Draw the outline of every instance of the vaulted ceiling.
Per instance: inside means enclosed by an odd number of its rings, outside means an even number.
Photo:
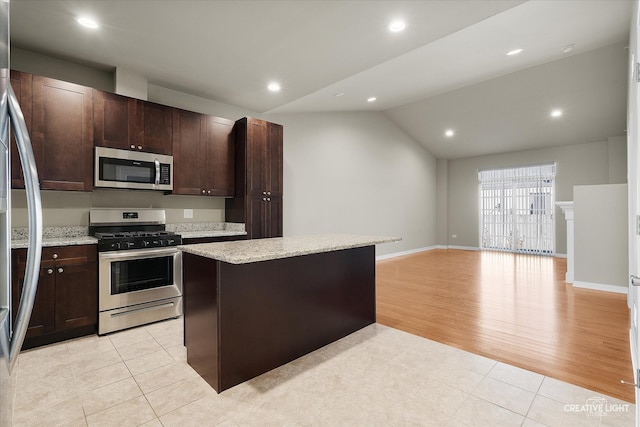
[[[153,0],[105,1],[61,0],[11,0],[11,37],[13,46],[109,70],[119,67],[145,76],[151,83],[266,114],[329,111],[381,111],[439,158],[454,158],[540,147],[596,141],[623,134],[626,120],[627,44],[632,7],[631,0],[576,1],[572,0],[539,1],[479,0],[453,1],[172,1]],[[81,27],[74,20],[79,15],[89,15],[101,24],[97,31]],[[388,23],[400,19],[407,23],[404,32],[388,32]],[[278,81],[282,89],[275,94],[267,90],[267,83]],[[562,117],[550,118],[550,110],[563,109]],[[516,47],[524,50],[519,55],[505,55]],[[451,138],[444,135],[448,128],[455,133]],[[573,44],[569,53],[562,50]]]

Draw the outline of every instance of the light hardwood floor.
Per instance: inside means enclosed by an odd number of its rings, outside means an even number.
[[[633,387],[620,384],[620,380],[633,382],[629,345],[629,311],[626,304],[626,295],[576,288],[565,282],[566,259],[483,251],[434,250],[377,262],[377,321],[382,324],[583,387],[630,402],[634,401]]]

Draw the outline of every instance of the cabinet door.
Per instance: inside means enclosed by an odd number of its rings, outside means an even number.
[[[32,75],[12,70],[10,73],[10,81],[14,92],[17,98],[24,117],[29,135],[32,135]],[[11,188],[24,188],[24,182],[22,169],[13,132],[11,134]]]
[[[92,263],[81,264],[56,267],[55,302],[55,327],[58,332],[79,327],[96,324],[98,307],[97,298],[97,263]]]
[[[266,148],[267,134],[267,122],[260,120],[252,119],[248,119],[246,126],[246,187],[247,195],[254,197],[259,197],[266,194],[266,189],[264,186],[264,177],[266,176],[265,167],[267,160],[267,152]]]
[[[142,141],[138,139],[137,129],[142,126],[141,121],[142,116],[137,114],[139,101],[135,99],[97,90],[93,90],[94,114],[93,122],[94,132],[94,144],[97,146],[131,150],[143,149],[141,145]]]
[[[266,203],[261,196],[256,197],[251,197],[247,199],[245,225],[248,239],[257,239],[265,237],[264,234],[264,223],[266,216]]]
[[[139,130],[142,141],[141,145],[143,151],[169,155],[172,155],[172,130],[173,108],[145,101],[142,101],[142,129]]]
[[[92,187],[93,140],[92,111],[92,90],[86,87],[39,76],[33,76],[33,124],[32,141],[42,189],[71,190],[90,191]]]
[[[235,161],[234,156],[234,134],[233,130],[234,122],[229,120],[216,117],[208,116],[206,119],[206,137],[204,143],[204,150],[205,164],[202,171],[203,175],[204,187],[207,195],[227,197],[233,197],[235,191],[234,174],[235,169],[234,166]]]
[[[263,237],[282,237],[283,233],[283,204],[282,197],[271,197],[270,200],[266,202],[267,206],[267,211],[264,218],[263,229],[264,227]]]
[[[203,141],[205,120],[205,116],[200,114],[178,109],[173,109],[173,145],[174,167],[174,177],[173,194],[198,195],[205,192],[201,178],[205,173],[204,168],[205,162],[204,162],[202,150],[204,146]]]
[[[247,238],[252,239],[278,237],[282,237],[283,233],[283,219],[282,212],[283,206],[281,197],[275,197],[263,196],[249,199],[247,206],[247,216],[245,224],[247,233]]]
[[[53,300],[55,284],[55,277],[54,270],[50,267],[44,267],[39,270],[38,286],[35,297],[34,304],[27,332],[25,337],[30,338],[43,335],[54,331],[55,327],[55,320]],[[14,323],[22,293],[25,271],[25,265],[18,260],[26,258],[26,250],[14,250],[12,253],[12,320]],[[23,255],[20,257],[16,256],[19,254]]]
[[[283,179],[283,129],[281,125],[268,123],[267,130],[267,138],[265,142],[265,166],[263,170],[263,187],[270,195],[275,197],[282,196],[283,191],[282,187]]]

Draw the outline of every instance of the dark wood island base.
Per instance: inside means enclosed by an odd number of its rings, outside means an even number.
[[[375,245],[361,247],[241,264],[234,264],[185,252],[183,254],[183,292],[185,335],[188,362],[218,393],[300,357],[375,322]]]

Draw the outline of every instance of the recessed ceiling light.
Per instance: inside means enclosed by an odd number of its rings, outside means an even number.
[[[523,52],[524,49],[520,48],[516,48],[518,49],[514,49],[506,53],[506,55],[511,56],[519,54],[522,52]]]
[[[81,25],[88,28],[92,29],[96,29],[100,27],[99,26],[98,22],[91,18],[86,16],[78,16],[77,18],[76,16],[76,21]]]
[[[376,101],[377,98],[375,97],[369,97],[367,100],[367,102],[372,102]]]
[[[550,116],[556,118],[562,116],[563,112],[561,109],[555,109],[551,111]]]
[[[454,132],[452,129],[447,129],[445,132],[445,136],[448,137],[453,137],[455,133]]]
[[[574,50],[575,48],[575,44],[569,44],[561,49],[562,52],[564,53],[568,53]]]
[[[390,23],[388,27],[389,31],[394,32],[399,32],[403,31],[406,27],[406,23],[403,21],[398,20]]]
[[[273,82],[268,84],[267,89],[272,92],[278,92],[282,89],[281,88],[280,84],[276,82]]]
[[[336,93],[335,96],[338,97],[344,96],[345,93],[343,92],[338,92],[340,93]]]

